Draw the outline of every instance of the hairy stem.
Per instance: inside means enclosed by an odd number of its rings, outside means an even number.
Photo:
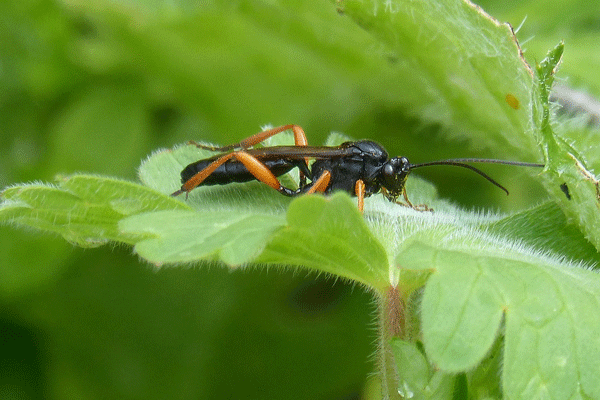
[[[389,400],[402,399],[398,391],[398,374],[396,361],[391,348],[391,339],[394,337],[403,337],[404,319],[404,305],[402,301],[398,287],[390,286],[379,300],[380,344],[380,369],[383,399]]]

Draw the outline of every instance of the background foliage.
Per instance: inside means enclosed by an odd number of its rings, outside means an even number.
[[[84,171],[135,179],[140,160],[153,150],[195,138],[228,144],[258,131],[261,125],[295,123],[304,127],[312,144],[322,143],[331,130],[378,140],[393,154],[407,155],[415,162],[458,156],[511,156],[496,149],[472,147],[462,134],[477,125],[470,114],[452,118],[433,112],[400,82],[387,52],[377,40],[336,11],[332,3],[313,1],[207,3],[75,1],[4,2],[0,7],[0,47],[0,187],[23,181],[52,180],[57,174]],[[361,289],[320,277],[270,271],[229,271],[215,266],[187,269],[158,269],[136,262],[128,248],[77,249],[57,238],[0,226],[0,256],[1,346],[0,397],[17,393],[34,398],[282,398],[357,398],[364,390],[364,381],[373,367],[368,357],[374,350],[373,303]],[[558,76],[568,83],[598,95],[600,83],[593,72],[600,21],[591,18],[590,3],[566,2],[562,10],[535,1],[481,4],[493,15],[516,26],[528,15],[518,36],[532,65],[562,38],[566,40],[565,60]],[[466,206],[516,209],[535,204],[545,195],[522,171],[491,167],[492,174],[512,189],[507,199],[475,177],[444,169],[427,171],[426,178],[434,181],[441,195]],[[598,132],[583,116],[578,125],[561,124],[584,140]]]

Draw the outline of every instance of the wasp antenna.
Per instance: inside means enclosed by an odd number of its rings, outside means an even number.
[[[471,163],[485,163],[500,164],[517,166],[532,167],[545,167],[545,164],[514,161],[502,160],[497,159],[467,158],[455,158],[457,159],[452,159],[429,162],[411,165],[411,168],[414,168],[422,166],[435,165],[451,165]]]
[[[504,191],[507,195],[509,194],[508,190],[492,178],[482,171],[472,166],[456,160],[442,160],[444,161],[439,161],[423,163],[419,164],[412,164],[408,167],[411,169],[435,165],[449,165],[461,167],[468,169],[480,175],[490,182]]]
[[[460,159],[452,159],[429,162],[417,164],[410,164],[409,168],[411,169],[428,166],[437,165],[450,165],[457,166],[469,169],[483,177],[490,182],[504,191],[507,195],[509,194],[508,190],[481,170],[466,163],[491,163],[509,165],[531,167],[545,167],[545,165],[543,164],[523,162],[492,159],[466,158],[462,158]]]

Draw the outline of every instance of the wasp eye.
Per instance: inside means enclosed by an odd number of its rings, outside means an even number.
[[[386,163],[384,166],[383,171],[382,171],[384,176],[389,177],[393,176],[396,173],[395,170],[394,166],[390,163]]]

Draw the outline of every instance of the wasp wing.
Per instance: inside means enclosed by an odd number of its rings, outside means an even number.
[[[282,159],[299,160],[307,158],[313,158],[322,159],[340,157],[351,154],[349,147],[339,146],[334,147],[326,146],[273,146],[267,147],[249,149],[243,151],[259,159],[263,160],[280,158]]]

